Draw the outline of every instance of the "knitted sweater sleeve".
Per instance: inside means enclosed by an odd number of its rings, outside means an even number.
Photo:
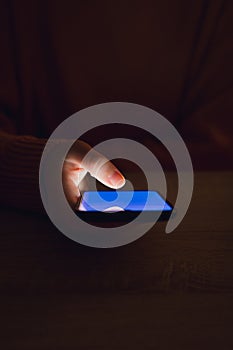
[[[41,155],[46,142],[46,140],[37,138],[30,136],[19,136],[10,134],[0,130],[0,205],[6,207],[13,207],[33,211],[42,211],[42,204],[39,191],[39,167]]]
[[[16,56],[13,47],[11,37],[12,24],[10,18],[8,8],[9,3],[6,1],[1,2],[0,21],[0,79],[0,207],[14,207],[29,210],[37,211],[42,209],[42,203],[40,197],[38,181],[38,172],[41,156],[46,140],[37,138],[32,136],[25,136],[21,135],[20,128],[19,116],[22,111],[21,105],[22,99],[17,72]]]

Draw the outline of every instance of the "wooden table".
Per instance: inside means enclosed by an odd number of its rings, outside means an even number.
[[[40,350],[45,349],[67,350],[72,349],[201,349],[233,349],[233,183],[233,173],[228,172],[222,173],[196,173],[194,193],[190,208],[183,221],[173,234],[164,234],[164,223],[157,223],[154,228],[140,239],[129,245],[112,249],[96,249],[82,246],[68,239],[54,228],[47,217],[2,210],[0,216],[1,223],[0,266],[1,324],[0,349]],[[171,190],[177,178],[170,173],[170,197],[174,196]]]

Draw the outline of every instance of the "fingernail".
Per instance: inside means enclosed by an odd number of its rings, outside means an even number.
[[[117,188],[118,188],[122,187],[125,183],[125,179],[119,172],[115,171],[110,175],[109,174],[108,179],[111,185]]]

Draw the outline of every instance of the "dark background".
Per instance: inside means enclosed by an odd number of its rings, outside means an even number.
[[[233,258],[232,229],[233,109],[232,89],[233,85],[233,2],[223,0],[135,1],[26,1],[0,0],[0,247],[1,349],[10,349],[140,349],[229,349],[233,349],[232,328]],[[73,113],[95,104],[114,101],[138,103],[158,111],[178,129],[190,152],[195,172],[195,185],[192,203],[184,220],[173,235],[164,235],[165,223],[161,223],[139,240],[129,245],[115,249],[100,250],[82,246],[68,239],[58,231],[44,214],[32,212],[34,198],[39,198],[38,177],[39,162],[44,143],[56,127]],[[165,170],[175,170],[173,161],[164,147],[148,133],[138,128],[119,125],[111,125],[92,130],[81,137],[93,146],[111,137],[131,138],[145,144],[158,158]],[[169,199],[175,200],[177,191],[177,175],[167,173]],[[132,163],[116,160],[123,172],[140,170]],[[144,186],[145,179],[141,170],[139,179]]]

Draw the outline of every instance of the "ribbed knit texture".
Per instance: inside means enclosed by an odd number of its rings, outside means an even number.
[[[11,206],[22,209],[34,211],[41,211],[42,207],[39,190],[39,166],[41,157],[45,144],[46,140],[44,140],[28,136],[12,136],[5,134],[0,134],[1,140],[1,151],[0,174],[0,183],[1,203],[5,203],[6,206]]]

